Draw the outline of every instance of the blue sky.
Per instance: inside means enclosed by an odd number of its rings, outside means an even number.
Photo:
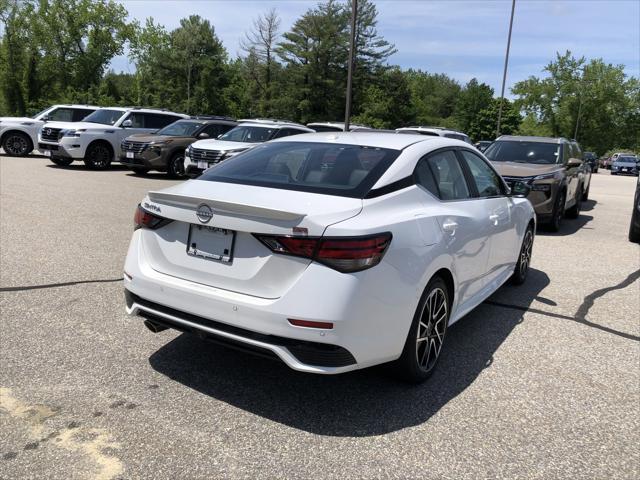
[[[398,52],[390,58],[390,63],[406,68],[415,68],[437,73],[445,73],[463,83],[474,77],[492,86],[499,94],[511,4],[511,0],[375,0],[379,15],[378,31],[390,42],[395,43]],[[602,57],[607,63],[624,64],[628,75],[640,76],[640,0],[516,0],[516,6],[507,87],[531,75],[542,75],[541,69],[560,51],[571,50],[575,55],[590,58]],[[298,17],[318,2],[303,0],[214,0],[184,1],[121,0],[131,17],[141,21],[150,16],[169,29],[177,27],[181,18],[195,13],[211,21],[231,57],[239,53],[239,41],[257,15],[275,7],[282,20],[281,29],[286,32]],[[134,71],[123,56],[113,60],[112,67],[117,71]]]

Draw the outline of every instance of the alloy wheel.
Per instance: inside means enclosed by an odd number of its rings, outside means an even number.
[[[416,339],[416,349],[417,361],[420,369],[426,372],[430,371],[434,366],[441,352],[448,320],[448,309],[447,298],[444,291],[440,288],[435,288],[430,293],[423,305],[423,308],[419,320]]]
[[[529,229],[525,234],[519,260],[519,266],[518,266],[521,277],[524,278],[528,271],[531,259],[533,242],[533,235],[532,230]]]
[[[28,150],[28,145],[27,141],[24,136],[20,135],[12,135],[7,138],[5,142],[4,147],[8,154],[15,156],[20,156],[26,154]]]
[[[102,145],[96,145],[92,151],[92,156],[91,160],[94,167],[99,169],[103,169],[108,167],[110,162],[110,153],[109,149]]]
[[[169,169],[170,174],[176,177],[181,177],[185,176],[184,159],[184,155],[176,155],[171,159],[171,163]]]

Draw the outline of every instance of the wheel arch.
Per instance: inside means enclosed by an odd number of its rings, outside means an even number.
[[[4,131],[0,136],[0,145],[2,145],[9,134],[14,133],[18,133],[22,134],[26,136],[29,142],[31,147],[28,153],[32,152],[35,148],[35,144],[33,139],[30,133],[22,129],[14,127],[12,127]]]
[[[88,151],[94,146],[98,144],[102,144],[106,146],[110,151],[111,153],[112,161],[115,161],[115,150],[113,146],[108,140],[104,139],[95,139],[90,142],[87,146],[85,150],[85,155],[86,157]]]

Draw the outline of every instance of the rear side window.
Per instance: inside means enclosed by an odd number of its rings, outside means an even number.
[[[73,114],[73,122],[78,122],[82,120],[87,116],[94,112],[96,110],[80,109],[76,109]]]
[[[278,142],[260,145],[218,164],[204,173],[199,180],[241,184],[358,198],[363,198],[384,172],[399,155],[401,151],[373,147],[306,142]]]
[[[442,151],[431,155],[419,161],[416,167],[415,174],[417,183],[442,200],[456,200],[467,199],[471,197],[464,175],[454,151]]]
[[[48,121],[54,121],[71,122],[73,121],[74,111],[72,108],[58,108],[48,114]]]
[[[180,119],[180,117],[170,115],[154,114],[144,113],[144,128],[159,129],[164,127]]]
[[[479,197],[490,197],[502,195],[502,183],[497,173],[480,157],[473,153],[462,150],[461,154],[470,172],[475,184]]]
[[[220,135],[225,133],[235,127],[233,125],[219,124],[210,124],[203,129],[203,133],[209,134],[209,138],[215,139]]]
[[[283,128],[272,138],[282,138],[288,136],[304,133],[307,133],[297,129],[287,128]]]

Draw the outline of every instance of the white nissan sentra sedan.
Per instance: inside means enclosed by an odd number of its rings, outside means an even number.
[[[125,265],[124,282],[128,314],[143,317],[148,328],[155,332],[171,328],[207,337],[219,343],[280,359],[292,368],[304,372],[333,374],[393,361],[401,377],[417,382],[428,378],[437,363],[449,325],[458,320],[510,279],[517,284],[524,282],[530,263],[536,218],[529,200],[512,193],[481,153],[465,142],[448,138],[386,133],[350,132],[302,134],[262,144],[205,171],[201,177],[163,190],[149,192],[136,210],[134,232]]]

